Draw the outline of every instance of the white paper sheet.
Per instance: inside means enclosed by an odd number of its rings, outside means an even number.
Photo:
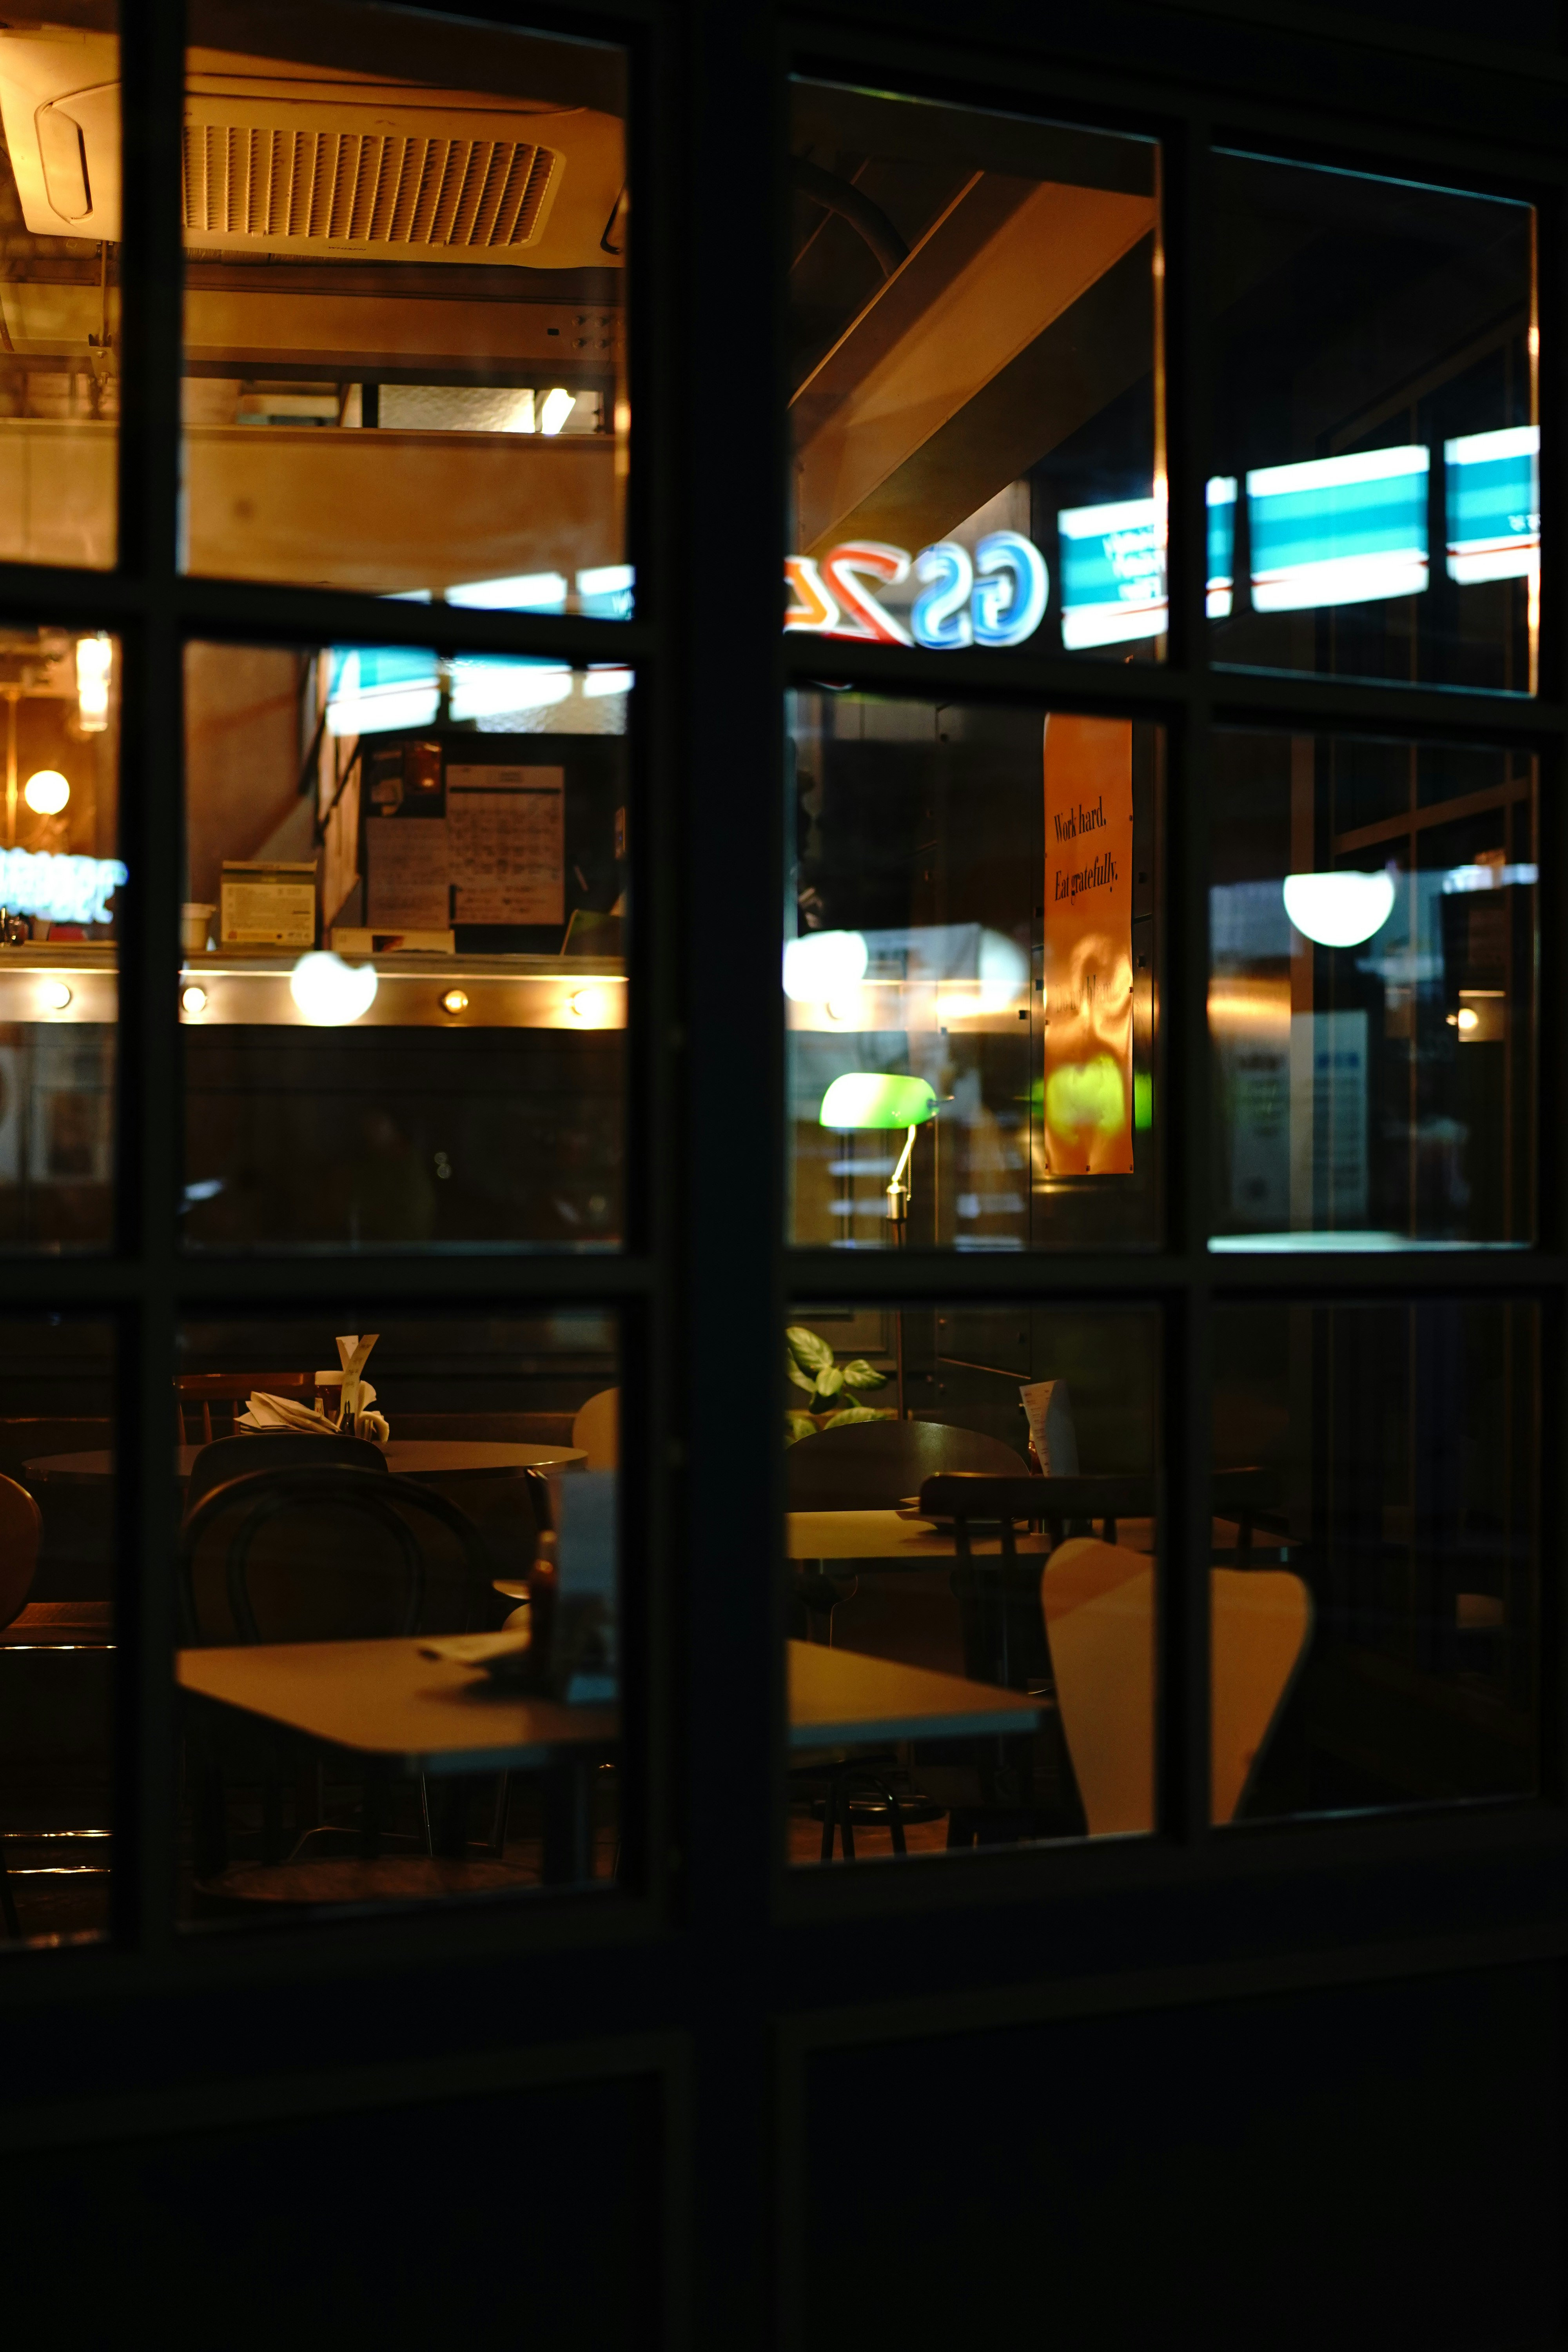
[[[563,770],[559,767],[449,764],[447,771],[447,820],[450,879],[454,887],[453,920],[459,924],[552,925],[564,923]]]

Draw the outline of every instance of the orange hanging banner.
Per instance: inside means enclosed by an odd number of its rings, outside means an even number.
[[[1132,859],[1131,724],[1058,714],[1047,719],[1045,730],[1044,1072],[1039,1102],[1047,1163],[1054,1175],[1131,1173],[1133,1169],[1131,901]]]

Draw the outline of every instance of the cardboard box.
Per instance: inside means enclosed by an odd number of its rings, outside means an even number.
[[[316,866],[314,860],[305,863],[225,861],[222,870],[220,946],[315,947],[317,919]]]

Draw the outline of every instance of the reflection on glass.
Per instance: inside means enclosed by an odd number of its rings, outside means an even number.
[[[1159,650],[1166,625],[1164,467],[1158,341],[1161,259],[1157,151],[1150,142],[798,81],[793,89],[792,467],[786,629],[931,649],[1017,646],[1107,652]]]
[[[192,572],[331,585],[484,606],[621,617],[632,605],[623,520],[628,427],[623,284],[627,233],[625,59],[618,50],[356,4],[325,13],[293,0],[245,17],[206,0],[193,9],[184,127],[186,566]]]
[[[111,1236],[117,983],[116,918],[127,869],[118,859],[119,647],[109,635],[16,626],[0,629],[0,723],[5,729],[4,784],[0,795],[0,1249],[103,1248]]]
[[[618,1333],[612,1317],[569,1311],[525,1319],[404,1319],[376,1335],[333,1332],[331,1320],[190,1325],[182,1329],[174,1400],[180,1422],[179,1682],[184,1745],[181,1831],[183,1921],[256,1924],[316,1908],[517,1893],[546,1885],[610,1883],[620,1870]]]
[[[626,884],[626,669],[368,647],[285,649],[195,645],[186,658],[187,895],[181,988],[187,1108],[184,1235],[192,1249],[446,1247],[479,1243],[575,1248],[613,1246],[622,1232]]]
[[[1261,1680],[1287,1667],[1287,1695],[1238,1810],[1226,1811],[1216,1758],[1215,1819],[1251,1818],[1526,1794],[1536,1787],[1537,1432],[1540,1410],[1539,1316],[1534,1306],[1437,1300],[1373,1307],[1272,1305],[1220,1309],[1215,1321],[1215,1463],[1254,1463],[1258,1508],[1242,1537],[1226,1612],[1215,1608],[1215,1705],[1239,1724],[1258,1717]]]
[[[910,1244],[974,1250],[1150,1244],[1156,1203],[1152,1012],[1163,750],[1157,729],[1017,708],[891,700],[812,687],[789,700],[789,825],[795,849],[782,971],[787,1014],[793,1241],[858,1249]]]
[[[785,1433],[790,1593],[790,1859],[797,1864],[1073,1837],[1146,1833],[1153,1828],[1156,1584],[1155,1318],[1149,1311],[1073,1314],[1020,1305],[974,1309],[798,1307],[784,1336],[790,1383]]]
[[[108,1326],[48,1317],[0,1323],[6,1370],[0,1377],[0,1946],[69,1944],[108,1931],[113,1814],[111,1738],[115,1642],[113,1610],[113,1334]]]
[[[1535,1128],[1536,773],[1528,754],[1374,740],[1232,733],[1216,738],[1209,1009],[1215,1080],[1215,1247],[1396,1246],[1414,1243],[1521,1244],[1533,1237],[1532,1142]]]
[[[1219,155],[1215,162],[1216,248],[1214,368],[1220,471],[1208,485],[1208,614],[1216,625],[1215,652],[1225,662],[1514,691],[1535,690],[1540,543],[1534,216],[1527,205],[1238,155]]]
[[[110,569],[116,561],[117,425],[119,413],[121,180],[118,17],[110,0],[76,0],[57,20],[23,21],[0,28],[0,119],[5,152],[0,169],[0,560]]]

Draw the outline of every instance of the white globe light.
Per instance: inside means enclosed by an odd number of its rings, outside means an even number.
[[[313,1025],[345,1025],[360,1018],[367,1011],[377,994],[377,976],[372,964],[350,966],[330,951],[318,951],[305,954],[295,966],[289,981],[290,994],[303,1019]]]
[[[70,788],[65,774],[47,768],[29,777],[24,787],[23,797],[28,808],[37,814],[51,815],[64,810],[69,799]]]
[[[785,995],[795,1002],[820,1003],[847,995],[865,977],[869,953],[865,938],[858,931],[835,930],[807,933],[786,942],[784,950],[783,983]]]
[[[1289,875],[1283,884],[1284,905],[1294,929],[1317,943],[1330,947],[1349,947],[1362,943],[1375,934],[1390,918],[1395,899],[1395,881],[1386,871],[1371,873],[1347,871]]]

